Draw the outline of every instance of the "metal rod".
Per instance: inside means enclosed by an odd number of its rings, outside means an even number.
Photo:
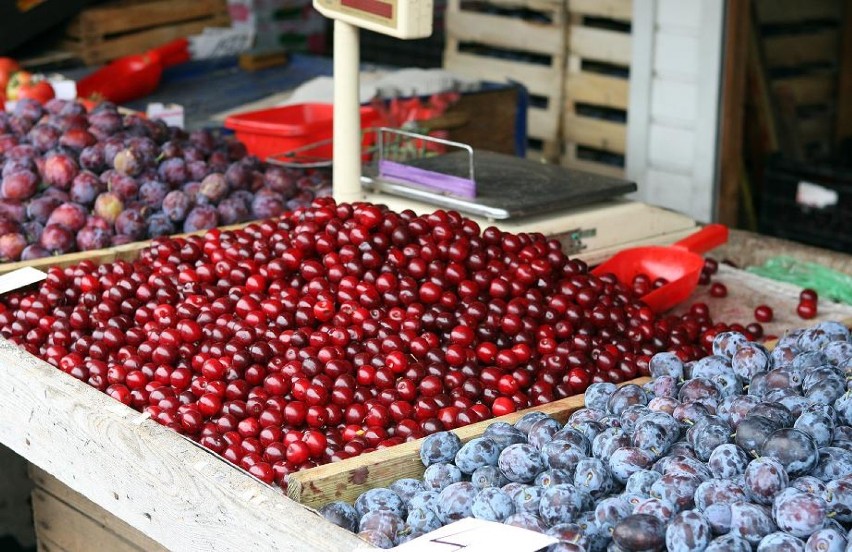
[[[359,83],[359,29],[355,26],[335,18],[334,25],[334,47],[333,70],[334,74],[333,163],[333,195],[338,202],[352,202],[362,199],[361,182],[360,88]]]

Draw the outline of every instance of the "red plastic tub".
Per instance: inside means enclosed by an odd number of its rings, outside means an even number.
[[[237,114],[227,117],[223,126],[235,131],[237,139],[244,143],[249,153],[263,159],[272,155],[286,153],[307,145],[333,138],[333,104],[317,104],[298,104]],[[373,107],[365,106],[361,108],[361,129],[380,126],[381,116]],[[312,156],[332,159],[332,144],[330,142],[310,150]],[[371,134],[365,137],[362,147],[370,146],[374,138]]]

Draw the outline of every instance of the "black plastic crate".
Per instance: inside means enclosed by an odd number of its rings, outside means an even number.
[[[833,166],[808,165],[780,159],[772,159],[767,166],[760,216],[760,232],[786,239],[852,254],[852,169]]]
[[[364,30],[360,34],[360,48],[362,61],[385,65],[405,67],[436,68],[442,66],[444,46],[445,44],[444,15],[446,8],[446,0],[434,0],[434,9],[433,32],[431,36],[423,39],[407,40],[402,40],[389,36]]]

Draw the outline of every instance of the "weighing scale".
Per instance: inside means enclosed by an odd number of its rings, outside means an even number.
[[[445,141],[444,145],[459,150],[439,156],[398,160],[384,156],[381,150],[385,135],[393,130],[381,129],[379,133],[380,161],[362,177],[359,83],[359,27],[404,39],[424,38],[432,34],[433,0],[313,0],[314,7],[325,16],[334,19],[334,96],[332,184],[335,199],[342,202],[368,201],[386,205],[395,210],[411,209],[420,214],[442,207],[464,212],[485,227],[496,223],[503,230],[514,232],[538,232],[561,239],[568,254],[586,250],[589,262],[594,262],[629,245],[651,243],[670,243],[694,231],[696,222],[685,216],[618,197],[636,190],[635,183],[533,162],[509,156],[474,150],[468,145]],[[413,140],[438,140],[414,134]]]

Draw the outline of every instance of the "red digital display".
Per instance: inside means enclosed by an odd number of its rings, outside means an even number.
[[[341,5],[347,7],[362,11],[384,18],[389,19],[393,19],[393,4],[379,0],[341,0]]]

